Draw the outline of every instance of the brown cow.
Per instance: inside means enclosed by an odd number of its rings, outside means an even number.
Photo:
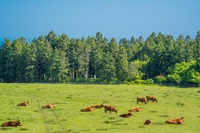
[[[110,113],[114,112],[118,113],[118,111],[114,106],[110,105],[105,105],[104,108],[105,114],[108,110],[109,112]]]
[[[174,119],[170,119],[165,121],[165,123],[170,124],[182,124],[184,121],[184,117],[180,117],[182,118]]]
[[[102,104],[99,105],[94,105],[90,106],[93,108],[100,109],[105,106]]]
[[[140,108],[132,108],[127,111],[129,112],[140,112],[142,109],[142,107],[138,107]]]
[[[87,107],[89,108],[84,108],[79,111],[83,112],[90,112],[94,110],[96,108],[92,107]]]
[[[146,96],[146,97],[148,103],[150,99],[153,103],[154,101],[157,102],[159,101],[155,98],[157,97],[151,96]]]
[[[30,104],[28,100],[27,102],[23,102],[16,105],[18,106],[28,106]]]
[[[147,119],[144,124],[145,125],[152,125],[152,121],[148,119]]]
[[[138,97],[137,98],[137,103],[140,102],[147,104],[147,100],[146,102],[145,98],[141,97],[142,98]]]
[[[121,117],[128,118],[130,118],[131,115],[132,117],[132,113],[128,112],[130,113],[118,115]]]
[[[17,121],[12,121],[6,122],[1,125],[1,127],[10,126],[14,127],[21,126],[22,126],[22,124],[19,120]]]
[[[52,104],[48,104],[41,107],[43,108],[53,108],[55,106],[53,102]]]

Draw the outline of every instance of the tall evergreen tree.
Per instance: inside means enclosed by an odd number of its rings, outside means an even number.
[[[108,50],[112,55],[115,60],[117,57],[117,51],[119,50],[119,46],[114,38],[112,38],[108,44]]]
[[[189,35],[187,35],[185,39],[186,45],[184,54],[185,60],[186,62],[190,62],[191,61],[194,59],[194,39],[193,41]]]
[[[25,65],[21,63],[22,59],[21,61],[22,47],[23,49],[22,43],[19,38],[17,39],[15,39],[13,43],[12,41],[11,47],[8,51],[8,55],[5,74],[8,75],[10,82],[20,82],[22,77],[22,71],[20,69],[21,67],[25,68],[21,65]]]
[[[124,37],[121,41],[120,45],[121,45],[125,48],[127,55],[128,60],[129,62],[132,57],[132,53],[133,54],[131,50],[131,45],[133,45],[128,42],[130,41],[125,38]]]
[[[111,53],[109,52],[105,53],[103,53],[103,57],[101,63],[101,67],[99,72],[101,76],[101,79],[107,81],[105,82],[109,83],[113,80],[114,80],[116,73],[115,61]]]
[[[194,56],[196,60],[200,58],[200,31],[198,31],[195,39],[196,43],[194,47],[194,53],[195,55]]]
[[[93,59],[95,52],[94,52],[96,48],[96,44],[95,39],[96,38],[88,36],[86,43],[87,43],[87,47],[90,47],[87,49],[91,50],[89,57],[88,61],[89,59],[88,70],[88,77],[92,78],[95,77],[93,76],[97,74],[95,73],[96,71],[94,65],[94,57]]]
[[[196,42],[194,48],[194,57],[196,61],[197,59],[197,67],[196,68],[199,73],[200,71],[200,31],[198,31],[195,39]]]
[[[63,80],[66,76],[68,72],[67,65],[68,64],[66,59],[65,56],[65,52],[61,51],[57,49],[54,49],[54,50],[51,54],[48,64],[47,70],[48,70],[47,74],[48,78],[48,80],[56,82],[59,82]]]
[[[48,65],[48,61],[50,60],[50,55],[51,57],[52,50],[51,46],[49,42],[42,37],[44,36],[40,36],[33,44],[36,48],[36,53],[35,51],[36,56],[35,69],[37,70],[35,70],[37,77],[35,77],[37,82],[45,81],[46,79],[45,75],[48,73],[48,69],[46,68],[50,67],[46,65]]]
[[[116,76],[118,80],[123,82],[127,78],[128,66],[128,59],[127,55],[126,50],[121,44],[119,47],[118,55],[116,63],[117,68],[116,66]]]
[[[149,78],[154,77],[158,75],[164,75],[166,72],[167,66],[165,66],[166,60],[164,60],[164,54],[163,54],[165,50],[164,44],[161,41],[156,45],[155,50],[153,56],[151,57],[148,63],[146,69],[146,73],[145,71],[146,75],[145,74],[146,78]]]
[[[2,81],[3,82],[10,82],[10,78],[8,74],[7,76],[8,71],[7,70],[7,64],[8,64],[10,59],[9,54],[9,52],[11,48],[11,41],[9,39],[5,39],[2,44],[1,46],[0,53],[0,78]]]
[[[78,54],[76,50],[77,46],[76,47],[77,44],[76,39],[72,38],[70,41],[70,43],[69,48],[67,52],[67,56],[69,63],[70,75],[72,79],[75,79],[76,77],[77,63],[78,65],[77,59],[78,61]]]
[[[184,39],[183,35],[180,35],[177,39],[175,43],[174,50],[175,48],[175,55],[174,55],[176,58],[177,63],[184,62],[185,60],[185,53],[184,55],[186,46],[185,37]]]

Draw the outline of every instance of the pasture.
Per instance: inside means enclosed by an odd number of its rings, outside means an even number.
[[[200,133],[200,88],[187,88],[167,87],[152,85],[85,85],[63,84],[6,84],[0,83],[0,99],[1,103],[0,110],[0,124],[12,120],[19,120],[22,122],[22,126],[14,127],[0,127],[0,132],[3,133],[136,133],[167,133],[171,132],[178,133]],[[104,109],[96,109],[91,112],[79,112],[83,108],[89,107],[95,104],[111,104],[118,109],[118,115],[114,112],[110,114],[108,112],[104,114]],[[144,104],[140,103],[136,104],[136,97],[145,97],[148,95],[154,95],[158,100],[158,102]],[[121,114],[128,113],[129,108],[143,107],[141,112],[133,112],[133,116],[129,118],[122,118],[118,116]],[[166,124],[165,121],[172,118],[179,118],[184,116],[185,122],[181,125],[176,125]],[[40,108],[42,105],[54,103],[55,107],[51,109]],[[18,106],[17,103],[30,101],[30,105],[26,107]],[[151,125],[144,125],[145,119],[149,119],[154,123]]]

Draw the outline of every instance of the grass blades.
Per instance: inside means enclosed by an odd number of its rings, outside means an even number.
[[[146,132],[151,133],[160,132],[165,133],[172,132],[177,132],[198,133],[200,130],[199,122],[200,124],[200,94],[198,88],[187,88],[167,87],[152,85],[85,85],[63,84],[0,84],[0,99],[1,103],[0,116],[0,124],[12,120],[20,120],[23,125],[18,127],[1,127],[0,132],[5,133],[89,133],[123,133],[128,133],[133,132],[142,133]],[[104,113],[104,109],[96,109],[91,112],[80,112],[80,109],[88,107],[95,104],[102,104],[113,104],[118,110],[118,114],[114,113]],[[144,97],[148,95],[154,95],[158,100],[158,102],[144,104],[140,103],[136,104],[136,97]],[[165,120],[173,118],[178,118],[181,117],[185,117],[185,122],[181,125],[171,125],[165,124]],[[127,113],[129,108],[143,107],[141,112],[133,112],[133,116],[129,118],[123,118],[119,117],[120,114]],[[22,107],[16,106],[19,102],[30,101],[30,105],[27,107]],[[52,109],[45,109],[40,107],[53,102],[56,106]],[[143,125],[146,119],[149,119],[154,123],[150,126]]]

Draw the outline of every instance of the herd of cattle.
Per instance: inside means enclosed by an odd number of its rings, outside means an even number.
[[[94,110],[95,109],[99,109],[104,108],[104,112],[106,113],[107,112],[111,113],[113,112],[118,113],[118,110],[112,105],[105,105],[102,104],[98,105],[93,105],[89,107],[81,109],[80,111],[83,112],[90,112]],[[137,103],[141,102],[147,104],[147,102],[151,101],[154,102],[158,102],[158,101],[155,96],[146,96],[146,100],[144,97],[137,97],[137,100],[136,98]],[[118,115],[120,116],[118,117],[129,118],[133,115],[132,112],[140,112],[142,109],[142,107],[137,107],[139,108],[132,108],[128,110],[128,113]],[[184,118],[182,116],[181,118],[175,119],[170,119],[165,121],[165,123],[170,124],[182,124],[184,122]],[[146,121],[145,119],[144,125],[152,125],[152,121],[148,119]]]
[[[107,112],[111,113],[113,112],[118,113],[118,110],[112,105],[106,105],[101,104],[97,105],[93,105],[89,107],[81,109],[80,111],[83,112],[90,112],[94,110],[95,109],[99,109],[104,108],[104,112],[106,113]],[[147,104],[148,101],[149,103],[149,100],[153,102],[157,102],[159,101],[155,98],[157,97],[151,96],[146,96],[146,100],[144,97],[137,97],[136,102],[137,100],[137,103],[141,102]],[[142,109],[142,107],[137,107],[139,108],[132,108],[128,110],[128,113],[118,115],[120,116],[118,117],[129,118],[133,115],[132,112],[140,112]],[[22,124],[19,119],[18,121],[12,121],[6,122],[1,125],[1,127],[11,126],[12,127],[22,126]],[[182,124],[184,122],[184,118],[182,116],[181,118],[175,119],[170,119],[165,121],[165,123],[170,124]],[[41,107],[42,108],[48,108],[50,109],[54,107],[55,106],[53,102],[52,104],[48,104]],[[30,104],[28,100],[27,102],[23,102],[16,105],[18,106],[28,106]],[[146,121],[145,119],[144,125],[152,125],[152,121],[148,119]]]

